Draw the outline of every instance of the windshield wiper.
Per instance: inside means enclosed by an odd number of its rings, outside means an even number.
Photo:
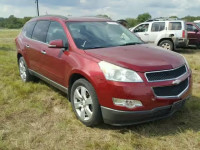
[[[142,43],[132,42],[130,43],[125,43],[118,46],[122,46],[133,45],[139,44],[143,44]]]

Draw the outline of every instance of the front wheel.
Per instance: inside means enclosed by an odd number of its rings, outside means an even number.
[[[76,80],[72,87],[71,92],[71,102],[73,110],[80,121],[87,126],[93,126],[99,124],[102,120],[101,112],[100,107],[96,93],[94,88],[93,87],[87,80],[83,79]]]
[[[169,40],[164,40],[160,42],[159,45],[159,46],[164,48],[165,49],[169,50],[173,50],[173,43]]]

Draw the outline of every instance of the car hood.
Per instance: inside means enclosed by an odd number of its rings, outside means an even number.
[[[102,61],[105,61],[119,66],[133,70],[140,72],[146,72],[151,71],[164,70],[176,68],[184,64],[185,62],[183,57],[177,53],[155,46],[146,44],[142,44],[138,45],[122,46],[105,48],[86,50],[84,51],[89,55],[98,59]]]

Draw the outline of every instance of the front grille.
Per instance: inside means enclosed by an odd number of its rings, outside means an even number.
[[[171,86],[159,87],[154,87],[153,89],[156,96],[163,97],[175,97],[182,93],[188,86],[189,82],[187,78],[186,80],[182,81],[180,84]]]
[[[170,70],[159,71],[151,72],[146,73],[147,80],[150,82],[158,81],[169,80],[175,79],[181,76],[187,72],[185,64],[184,66],[174,69]]]

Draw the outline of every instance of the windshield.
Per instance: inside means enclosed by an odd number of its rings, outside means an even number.
[[[69,22],[68,21],[67,26],[70,32],[77,47],[81,49],[90,49],[101,48],[112,47],[128,45],[142,44],[143,42],[137,37],[127,29],[121,25],[115,22]]]
[[[200,29],[200,23],[196,23],[196,24]]]

